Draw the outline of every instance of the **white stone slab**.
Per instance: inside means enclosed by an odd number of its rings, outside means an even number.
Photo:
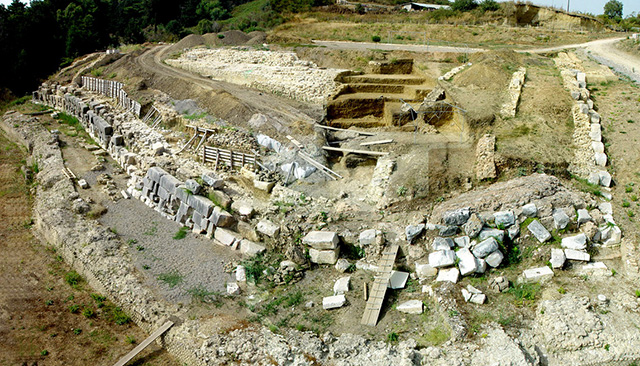
[[[564,251],[567,260],[574,260],[587,262],[590,260],[590,256],[587,252],[578,250],[570,249],[565,249]]]
[[[336,232],[326,231],[310,231],[303,239],[303,244],[307,245],[315,249],[320,250],[332,250],[338,247],[339,240],[338,236]]]
[[[543,282],[550,279],[555,275],[551,268],[545,266],[543,267],[533,268],[525,270],[522,277],[523,282],[528,283],[539,282]]]
[[[453,267],[455,268],[443,269],[439,270],[438,277],[437,275],[436,282],[441,282],[448,281],[453,283],[457,283],[460,273],[458,269],[458,268]]]
[[[409,276],[409,272],[396,271],[392,271],[391,274],[388,285],[388,288],[393,289],[401,289],[405,287]]]
[[[563,248],[578,250],[582,250],[586,249],[586,245],[587,239],[585,234],[583,233],[577,235],[569,237],[566,237],[562,239],[561,244]]]
[[[441,250],[430,253],[428,259],[429,263],[432,267],[437,268],[445,267],[453,265],[455,262],[455,252],[452,250]]]
[[[336,295],[334,296],[324,297],[323,300],[323,309],[328,310],[332,309],[339,308],[345,305],[346,301],[346,299],[344,295]]]
[[[416,273],[418,277],[418,278],[423,279],[434,277],[437,275],[438,270],[430,265],[429,264],[425,264],[415,263]]]
[[[329,264],[334,265],[337,261],[339,254],[339,248],[331,250],[318,250],[313,248],[309,248],[310,261],[314,263],[321,264]]]
[[[459,260],[458,265],[461,275],[464,276],[476,272],[477,268],[477,264],[475,256],[471,252],[468,248],[462,248],[456,252],[456,255]]]
[[[543,243],[550,239],[551,235],[548,231],[538,220],[533,220],[527,227],[530,232],[534,235],[539,242]]]
[[[334,295],[343,295],[347,292],[349,291],[350,278],[352,278],[350,276],[346,276],[338,279],[334,284],[333,289]]]
[[[280,227],[269,220],[263,219],[258,224],[256,228],[257,231],[269,237],[274,238],[278,236],[280,232]]]
[[[556,248],[552,248],[551,251],[551,257],[550,262],[552,266],[554,269],[558,269],[563,267],[566,260],[565,252],[561,249]]]
[[[423,310],[423,302],[419,300],[409,300],[398,305],[396,308],[398,311],[409,314],[422,314]]]

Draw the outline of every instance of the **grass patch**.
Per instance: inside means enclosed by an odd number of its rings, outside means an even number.
[[[187,234],[188,230],[188,228],[184,226],[180,228],[173,237],[174,240],[180,240],[185,238]]]
[[[202,303],[212,303],[221,304],[217,299],[220,294],[214,291],[210,291],[200,286],[188,290],[187,292],[191,295],[193,300]]]
[[[264,255],[260,254],[245,260],[240,263],[245,267],[247,279],[255,283],[259,283],[265,269],[267,268],[264,262]]]
[[[66,273],[64,277],[66,283],[70,285],[73,289],[78,289],[82,282],[83,282],[83,278],[74,270],[71,271]]]
[[[183,281],[183,277],[180,273],[176,271],[171,271],[173,272],[163,273],[159,275],[158,275],[157,279],[165,283],[170,287],[172,288],[176,286],[182,282]]]
[[[155,222],[152,222],[152,226],[146,231],[142,234],[144,235],[151,236],[155,236],[157,233],[157,222],[153,221]]]
[[[114,307],[111,311],[110,317],[112,321],[118,325],[124,325],[130,323],[131,319],[129,315],[124,312],[120,307]]]
[[[599,185],[590,183],[585,179],[572,175],[571,177],[575,180],[574,184],[576,188],[584,192],[592,194],[596,196],[602,196],[602,193]]]
[[[539,283],[519,283],[521,284],[516,284],[506,292],[513,296],[516,305],[525,305],[531,303],[536,300],[539,294],[541,287]]]

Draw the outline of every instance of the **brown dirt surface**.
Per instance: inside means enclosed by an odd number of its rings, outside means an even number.
[[[5,133],[0,131],[0,197],[0,221],[4,224],[0,228],[0,300],[0,365],[111,365],[148,335],[130,322],[120,325],[115,323],[116,306],[93,291],[81,278],[75,286],[70,286],[68,279],[72,270],[56,252],[54,248],[40,242],[31,234],[31,197],[28,193],[32,185],[26,184],[19,170],[26,156],[25,151],[7,139]],[[149,364],[171,366],[178,364],[160,347],[155,342],[133,360],[130,365]],[[22,107],[33,112],[37,107],[26,104]]]
[[[635,55],[640,57],[640,43],[637,41],[632,39],[628,39],[619,42],[615,44],[616,47],[621,50]]]
[[[620,80],[613,82],[590,85],[591,96],[602,117],[602,131],[605,150],[609,158],[609,171],[613,176],[615,184],[612,189],[613,198],[612,203],[615,217],[625,236],[636,242],[640,231],[638,223],[640,216],[640,150],[640,89],[637,85],[625,80]]]

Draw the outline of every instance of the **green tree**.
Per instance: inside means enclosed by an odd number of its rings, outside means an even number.
[[[451,6],[452,10],[456,11],[460,11],[464,12],[469,11],[475,9],[478,5],[476,1],[474,0],[455,0],[452,4]]]
[[[229,13],[227,9],[223,5],[220,1],[216,0],[201,0],[201,1],[197,8],[196,13],[201,19],[214,20],[223,20],[229,18]]]
[[[623,12],[623,5],[620,1],[616,0],[610,0],[605,4],[604,9],[604,13],[608,18],[613,19],[619,22],[622,18]]]
[[[479,4],[480,8],[483,12],[490,11],[496,11],[500,9],[500,5],[494,0],[484,0]]]

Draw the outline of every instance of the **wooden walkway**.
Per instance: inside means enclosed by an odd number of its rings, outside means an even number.
[[[375,277],[361,322],[364,325],[374,326],[377,324],[388,286],[391,273],[399,247],[398,245],[392,245],[384,250],[378,265],[378,272]]]
[[[140,352],[149,345],[157,338],[167,331],[170,328],[175,324],[172,320],[168,320],[159,328],[155,331],[147,338],[130,352],[126,355],[121,358],[114,366],[123,366],[127,364],[131,360]]]

